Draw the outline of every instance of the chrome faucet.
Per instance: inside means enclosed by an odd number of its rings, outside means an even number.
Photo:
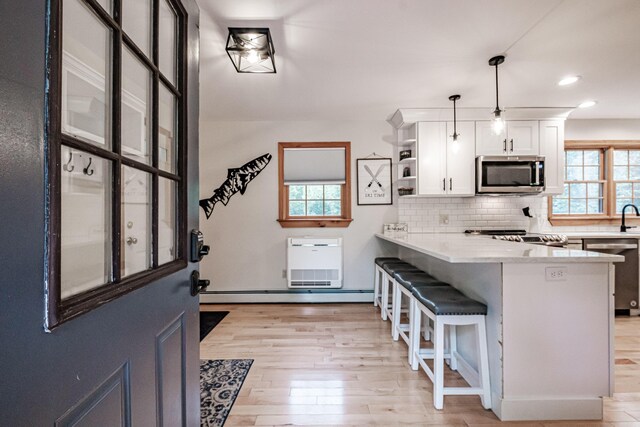
[[[623,207],[622,212],[622,221],[620,229],[621,232],[626,232],[626,230],[632,228],[636,228],[636,226],[626,226],[625,223],[625,210],[627,207],[631,207],[635,210],[636,216],[640,216],[640,212],[636,206],[632,204],[628,204]]]

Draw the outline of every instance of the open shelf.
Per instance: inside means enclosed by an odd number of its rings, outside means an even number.
[[[411,157],[407,158],[404,159],[398,161],[400,162],[398,163],[402,164],[407,163],[414,162],[418,159],[415,157]]]

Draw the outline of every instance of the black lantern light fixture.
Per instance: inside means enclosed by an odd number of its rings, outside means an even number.
[[[274,58],[275,51],[269,28],[228,28],[229,32],[226,47],[226,51],[238,73],[276,73]]]
[[[457,141],[459,135],[457,132],[457,127],[456,106],[456,101],[460,99],[462,97],[458,94],[454,95],[450,95],[448,99],[453,102],[453,110],[454,118],[453,122],[454,130],[452,136],[453,141]]]
[[[498,99],[499,92],[498,77],[498,65],[502,64],[505,60],[505,58],[502,54],[491,58],[488,62],[490,66],[495,66],[496,86],[496,107],[492,114],[493,114],[492,123],[492,129],[495,134],[499,135],[503,133],[505,125],[504,119],[502,116],[503,110],[500,109]]]

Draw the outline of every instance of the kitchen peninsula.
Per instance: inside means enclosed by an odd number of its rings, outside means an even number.
[[[495,240],[488,237],[448,233],[418,234],[396,236],[376,234],[377,238],[396,245],[399,257],[457,288],[468,296],[488,304],[487,330],[493,410],[502,421],[526,420],[601,419],[603,414],[602,397],[613,394],[613,318],[614,262],[623,261],[623,256]],[[478,382],[474,364],[475,339],[470,329],[460,327],[458,331],[458,351],[464,360],[458,367],[459,373],[471,384]]]

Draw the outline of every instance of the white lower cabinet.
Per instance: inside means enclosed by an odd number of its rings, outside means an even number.
[[[419,122],[418,127],[417,141],[418,149],[418,194],[425,196],[440,196],[444,195],[471,196],[475,194],[475,127],[474,122],[457,122],[457,131],[459,135],[457,141],[453,141],[453,122]]]

